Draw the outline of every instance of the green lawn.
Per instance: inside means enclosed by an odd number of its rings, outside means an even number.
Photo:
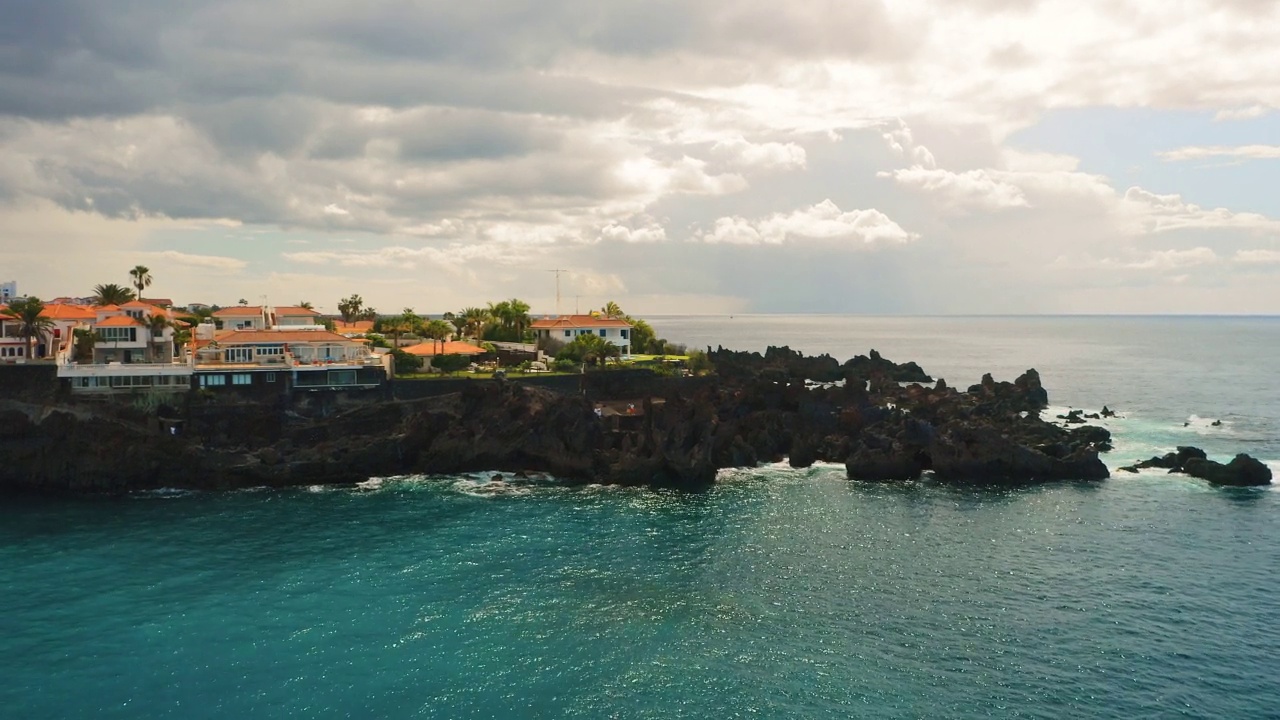
[[[674,362],[681,361],[688,361],[688,355],[659,355],[633,354],[629,356],[629,361],[635,363],[640,363],[660,361]]]

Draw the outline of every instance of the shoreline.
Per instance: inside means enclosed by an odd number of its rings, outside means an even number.
[[[807,356],[784,347],[757,353],[711,350],[715,375],[692,378],[659,378],[650,374],[588,373],[597,387],[586,395],[503,380],[461,381],[459,391],[405,401],[371,397],[310,408],[260,405],[194,405],[194,392],[184,408],[156,409],[155,414],[183,412],[188,421],[181,436],[157,433],[158,420],[119,404],[76,402],[56,395],[0,401],[0,444],[10,461],[0,468],[0,494],[68,495],[111,494],[162,488],[211,490],[318,485],[354,485],[374,477],[471,473],[546,473],[566,484],[603,484],[698,490],[715,485],[717,471],[783,461],[800,468],[820,461],[844,466],[850,480],[872,482],[912,481],[927,474],[939,483],[978,486],[1006,486],[1059,481],[1100,481],[1112,475],[1100,456],[1111,448],[1111,432],[1094,424],[1059,425],[1040,416],[1050,401],[1037,373],[1030,369],[1011,382],[998,382],[989,375],[963,391],[932,379],[915,362],[895,363],[873,352],[841,363],[827,355]],[[1242,484],[1215,463],[1206,472],[1219,484]],[[1256,467],[1247,484],[1263,484]]]

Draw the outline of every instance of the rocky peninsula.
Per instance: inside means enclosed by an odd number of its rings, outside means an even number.
[[[353,483],[377,476],[485,471],[549,473],[563,481],[700,489],[713,485],[719,469],[787,460],[796,467],[822,462],[844,464],[850,480],[868,482],[907,481],[928,473],[939,483],[1019,484],[1066,480],[1097,481],[1111,475],[1099,455],[1111,448],[1107,429],[1085,424],[1062,425],[1040,417],[1049,397],[1035,369],[1003,383],[987,375],[964,391],[935,380],[913,363],[897,364],[873,352],[842,363],[828,356],[807,356],[784,347],[761,354],[718,349],[709,352],[716,373],[696,378],[667,378],[602,371],[592,392],[560,392],[497,379],[457,382],[458,392],[416,399],[396,399],[390,394],[354,402],[284,405],[204,405],[194,392],[177,404],[144,412],[124,403],[81,401],[51,390],[10,393],[0,403],[0,491],[60,494],[113,493],[164,487],[207,489]],[[1177,466],[1220,484],[1266,484],[1271,471],[1247,463],[1248,483],[1202,459]],[[175,418],[181,418],[181,433],[166,429]]]

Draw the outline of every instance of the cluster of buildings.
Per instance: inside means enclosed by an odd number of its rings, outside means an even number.
[[[68,383],[73,393],[107,393],[139,390],[185,391],[193,388],[267,395],[286,394],[294,390],[321,390],[380,387],[392,376],[392,357],[370,347],[361,339],[329,331],[314,310],[298,307],[236,306],[214,312],[213,319],[192,327],[187,342],[175,342],[179,317],[187,314],[149,302],[136,300],[125,304],[94,307],[73,303],[54,302],[46,305],[42,316],[50,320],[53,327],[33,345],[19,335],[17,321],[0,314],[0,362],[55,361],[58,375]]]
[[[176,329],[187,327],[178,319],[190,316],[191,307],[175,311],[167,300],[136,300],[120,305],[93,306],[86,299],[60,298],[46,304],[42,314],[52,325],[34,344],[21,335],[17,320],[0,313],[0,363],[55,362],[58,374],[76,394],[131,392],[140,390],[236,392],[264,396],[303,391],[378,388],[393,376],[393,357],[363,340],[373,322],[339,323],[330,331],[321,315],[312,309],[294,306],[233,306],[220,309],[180,338]],[[625,321],[592,315],[571,315],[535,320],[531,327],[536,338],[554,338],[567,343],[582,334],[594,334],[619,346],[623,354],[629,354],[631,326]],[[403,349],[428,361],[437,354],[478,355],[486,351],[477,345],[456,340],[423,342]],[[16,296],[16,285],[5,283],[6,300]]]

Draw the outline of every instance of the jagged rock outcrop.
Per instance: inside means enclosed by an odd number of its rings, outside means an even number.
[[[568,482],[596,482],[698,489],[714,483],[718,469],[787,460],[797,468],[820,462],[844,463],[850,479],[872,481],[910,480],[927,474],[941,482],[1008,483],[1101,479],[1109,474],[1098,455],[1111,447],[1107,429],[1085,425],[1065,429],[1038,417],[1049,400],[1037,372],[1031,369],[1011,382],[998,382],[989,375],[966,393],[930,378],[915,363],[896,364],[873,352],[841,364],[828,356],[808,357],[784,347],[756,353],[713,350],[717,378],[644,384],[628,415],[605,417],[583,396],[562,394],[504,381],[466,383],[460,392],[417,400],[328,403],[311,418],[281,404],[226,406],[189,397],[182,434],[163,433],[156,420],[111,404],[46,403],[38,406],[0,398],[0,489],[48,492],[111,492],[167,486],[222,488],[358,482],[372,476],[458,473],[484,470],[545,472]],[[1257,479],[1256,469],[1239,466],[1243,478]],[[1223,473],[1207,465],[1203,472],[1217,476]]]
[[[1270,485],[1273,475],[1271,469],[1260,461],[1246,454],[1239,454],[1225,465],[1209,459],[1202,449],[1190,446],[1178,446],[1176,451],[1120,468],[1121,471],[1136,473],[1141,469],[1154,468],[1165,469],[1172,473],[1183,473],[1209,482],[1215,485],[1245,487]]]

